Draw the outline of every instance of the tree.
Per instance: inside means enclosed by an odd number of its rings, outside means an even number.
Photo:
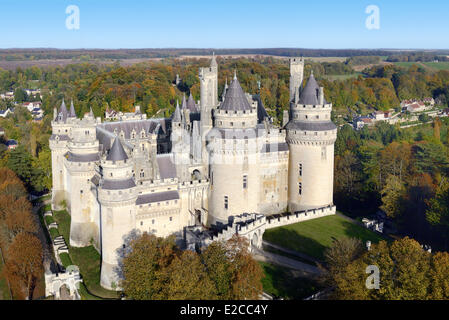
[[[430,278],[431,284],[430,286],[431,296],[432,299],[445,300],[449,300],[449,253],[445,252],[438,252],[432,257],[431,264]]]
[[[202,264],[200,256],[196,253],[188,250],[182,252],[179,256],[175,257],[171,264],[167,269],[168,277],[169,280],[165,289],[167,292],[167,298],[175,300],[199,300],[212,299],[216,297],[216,290],[212,281],[208,276],[205,265]]]
[[[214,241],[202,252],[201,257],[203,264],[204,264],[209,277],[212,281],[215,287],[216,293],[219,299],[223,300],[226,299],[231,299],[231,286],[232,276],[231,263],[227,256],[227,249],[225,243],[218,241]]]
[[[177,251],[173,237],[167,238],[161,238],[145,233],[140,237],[131,241],[129,253],[123,258],[123,274],[124,278],[121,285],[126,296],[131,299],[140,300],[167,299],[167,293],[164,289],[169,281],[169,276],[166,269],[171,263],[175,257]]]
[[[402,214],[403,208],[403,198],[406,194],[406,190],[404,186],[399,177],[393,175],[389,175],[386,181],[386,184],[384,188],[381,192],[382,198],[382,206],[380,207],[388,216],[393,218],[397,217]]]
[[[435,197],[431,198],[429,202],[428,208],[426,212],[426,219],[442,236],[446,242],[446,248],[448,244],[449,232],[449,182],[447,178],[442,181],[440,185],[437,189]]]
[[[16,293],[30,299],[32,299],[34,288],[36,284],[36,281],[43,272],[43,254],[41,242],[37,237],[29,233],[23,232],[15,236],[14,240],[7,250],[7,257],[5,267],[6,274],[12,286],[20,291]]]
[[[372,245],[370,250],[365,252],[362,256],[346,266],[343,271],[335,275],[333,279],[335,286],[334,297],[338,299],[363,299],[386,300],[416,300],[429,299],[431,296],[431,262],[431,254],[422,249],[419,243],[412,239],[406,237],[389,244],[385,240]],[[365,271],[368,266],[376,266],[379,270],[380,284],[379,289],[367,289],[366,282],[368,275]],[[438,270],[447,268],[439,264]],[[435,281],[433,283],[439,286],[441,282]]]
[[[259,299],[262,292],[262,284],[261,280],[263,276],[263,271],[259,264],[255,261],[248,250],[248,239],[234,235],[227,243],[227,254],[230,259],[231,270],[232,274],[231,279],[231,298],[234,300],[250,299],[251,300]]]
[[[361,256],[364,250],[363,244],[359,239],[355,238],[348,238],[344,237],[344,238],[334,240],[332,246],[326,250],[324,254],[325,260],[325,266],[320,265],[320,268],[323,272],[324,276],[322,279],[323,282],[331,287],[335,287],[337,285],[336,280],[339,274],[341,274],[346,269],[348,265]]]
[[[14,93],[14,98],[16,102],[21,103],[27,100],[27,95],[26,91],[21,88],[17,88]]]

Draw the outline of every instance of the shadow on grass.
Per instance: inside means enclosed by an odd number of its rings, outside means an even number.
[[[319,260],[323,260],[323,254],[326,247],[320,243],[313,239],[300,235],[296,231],[284,228],[277,228],[275,229],[267,230],[264,234],[263,238],[267,241],[289,249],[304,253],[310,256]]]
[[[348,221],[344,221],[341,223],[345,230],[344,233],[345,236],[351,238],[357,238],[361,240],[364,245],[368,239],[372,243],[377,243],[382,240],[388,240],[380,234],[365,228],[357,225]]]
[[[264,271],[265,276],[262,280],[264,291],[272,295],[276,298],[281,298],[295,300],[302,300],[316,293],[322,289],[322,286],[316,280],[297,276],[290,269],[268,263],[260,262],[261,265]]]

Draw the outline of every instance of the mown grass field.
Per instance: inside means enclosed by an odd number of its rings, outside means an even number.
[[[264,262],[259,262],[264,271],[265,276],[262,280],[263,290],[270,295],[294,300],[304,299],[316,293],[322,289],[322,286],[315,280],[307,278],[301,277],[295,274],[295,271],[276,265]]]
[[[332,245],[334,239],[339,239],[343,237],[359,238],[364,244],[368,239],[373,243],[377,243],[384,238],[376,233],[356,224],[338,215],[333,215],[302,222],[273,229],[267,230],[264,235],[265,240],[289,249],[304,253],[319,260],[324,260],[324,251]]]

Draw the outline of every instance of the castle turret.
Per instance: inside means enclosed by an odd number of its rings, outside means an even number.
[[[212,110],[216,108],[218,104],[218,67],[214,54],[209,68],[200,68],[199,74],[200,82],[200,91],[201,99],[200,97],[201,109],[201,121],[203,133],[208,130],[212,127]]]
[[[67,184],[70,188],[70,192],[66,198],[67,208],[71,216],[70,245],[74,247],[83,247],[92,244],[99,248],[99,217],[96,210],[97,204],[96,195],[91,191],[92,185],[91,179],[96,173],[96,167],[99,163],[99,142],[96,135],[96,127],[97,123],[95,119],[87,114],[82,120],[73,118],[74,108],[72,102],[69,115],[72,120],[73,124],[68,145],[68,151],[66,155],[65,165],[67,172]]]
[[[331,119],[332,104],[325,100],[323,88],[320,88],[312,73],[306,85],[300,94],[297,102],[291,102],[290,119],[286,126],[287,132],[287,142],[289,146],[289,208],[291,212],[323,207],[333,204],[333,188],[334,144],[336,139],[337,129]]]
[[[294,101],[295,99],[295,95],[297,96],[300,92],[300,88],[303,81],[304,65],[304,59],[302,58],[292,58],[289,60],[290,66],[290,101]]]
[[[228,223],[229,217],[246,212],[257,212],[259,201],[258,193],[248,190],[258,190],[259,186],[258,169],[256,163],[257,151],[257,136],[256,132],[257,120],[257,107],[251,105],[242,89],[236,76],[234,76],[234,80],[230,84],[223,102],[215,112],[215,122],[214,127],[208,134],[210,159],[210,176],[209,219],[208,224]]]
[[[50,144],[49,142],[52,158],[52,209],[60,209],[63,207],[63,203],[67,196],[66,177],[64,162],[64,156],[68,150],[67,144],[69,140],[69,134],[73,124],[67,121],[68,112],[63,98],[59,111],[55,111],[55,119],[51,122],[52,130],[52,134],[50,138]]]
[[[121,278],[118,271],[119,262],[123,257],[123,250],[129,243],[130,238],[136,227],[135,217],[136,213],[136,201],[138,193],[132,173],[132,162],[128,160],[128,156],[119,138],[116,137],[113,144],[106,157],[101,160],[101,164],[102,178],[99,185],[98,192],[98,200],[100,204],[101,246],[102,265],[101,268],[101,285],[106,288],[111,289],[117,289]]]

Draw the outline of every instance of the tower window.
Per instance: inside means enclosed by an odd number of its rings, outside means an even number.
[[[243,175],[243,189],[247,189],[248,176],[247,175]]]
[[[227,211],[228,207],[228,196],[224,196],[224,209],[226,209]]]
[[[298,191],[299,195],[302,195],[302,183],[300,183],[302,182],[298,183]]]
[[[301,178],[302,174],[302,170],[303,168],[301,162],[299,165],[299,175]]]

